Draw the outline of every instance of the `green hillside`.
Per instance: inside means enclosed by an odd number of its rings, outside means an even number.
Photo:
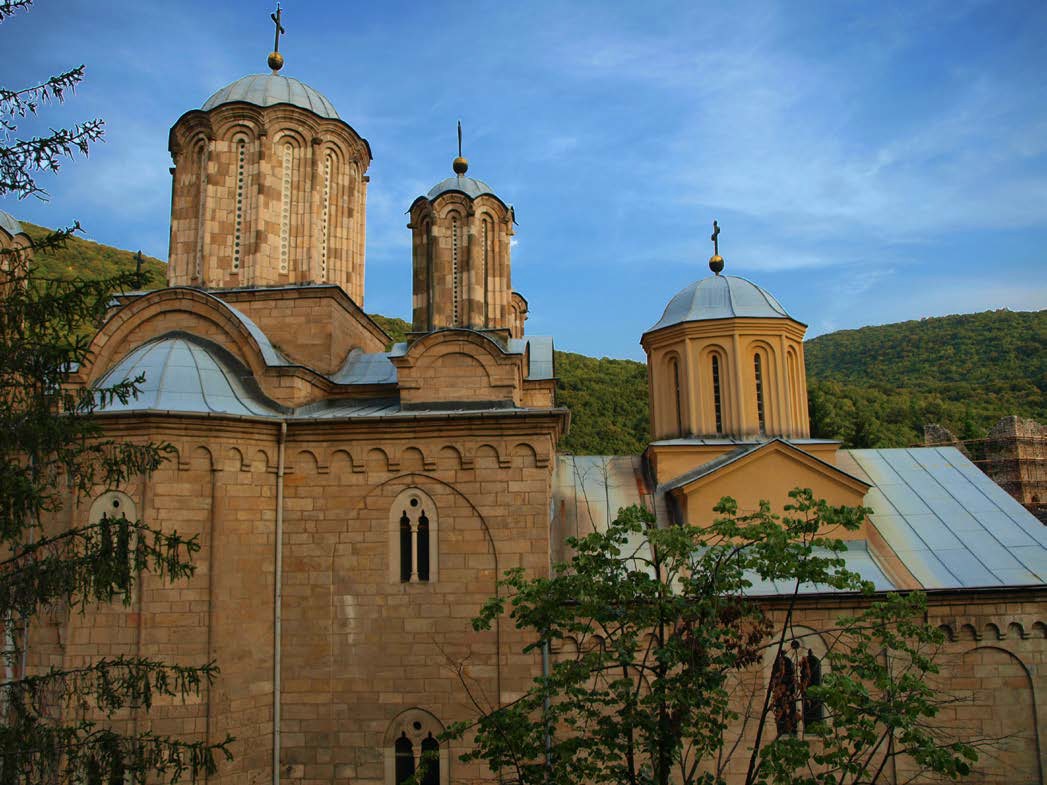
[[[830,333],[806,342],[812,435],[842,440],[847,446],[868,447],[905,446],[921,442],[923,423],[940,422],[962,438],[980,438],[1002,416],[1013,414],[1047,420],[1047,312],[998,311],[927,319]],[[578,454],[623,454],[640,452],[649,439],[646,367],[643,363],[556,352],[558,401],[572,410],[572,428],[560,448]],[[96,278],[134,269],[134,253],[74,237],[64,249],[34,257],[34,268],[46,277],[82,276]],[[402,341],[411,325],[400,318],[370,315],[396,341]],[[166,264],[146,256],[143,265],[151,288],[164,284]],[[49,230],[23,222],[29,237],[40,238]]]
[[[111,276],[118,272],[129,272],[135,270],[135,256],[133,252],[118,249],[92,241],[72,236],[63,249],[34,255],[31,268],[38,274],[47,278],[61,279],[78,275],[87,279],[97,279]],[[165,285],[167,265],[161,261],[143,254],[143,271],[147,276],[146,289],[156,288]],[[22,221],[21,226],[31,239],[38,240],[50,234],[52,230]]]

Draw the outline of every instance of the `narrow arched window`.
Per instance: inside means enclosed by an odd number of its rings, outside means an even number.
[[[452,235],[452,326],[460,326],[461,302],[461,290],[459,250],[460,243],[459,232],[459,222],[457,216],[453,216],[451,221]]]
[[[418,580],[422,582],[428,582],[430,574],[429,565],[429,519],[423,510],[418,519],[416,535],[417,539]]]
[[[400,573],[400,581],[405,582],[410,581],[412,574],[413,562],[412,555],[412,536],[411,523],[406,511],[404,510],[400,519],[399,525]]]
[[[800,660],[800,689],[802,700],[804,732],[808,731],[812,725],[824,721],[824,706],[820,698],[810,695],[808,691],[810,687],[819,687],[822,682],[822,674],[821,661],[809,648],[807,655]]]
[[[721,394],[720,369],[719,356],[713,355],[711,360],[713,398],[715,428],[715,432],[719,434],[723,433],[722,409]]]
[[[246,140],[239,138],[236,143],[237,167],[236,174],[237,180],[236,185],[235,210],[233,242],[232,271],[240,271],[242,257],[246,183]]]
[[[796,707],[796,669],[794,664],[784,651],[779,651],[772,667],[771,680],[771,706],[778,735],[796,735],[798,722]]]
[[[394,743],[395,765],[395,785],[401,785],[413,776],[415,772],[415,763],[413,745],[404,732]]]
[[[294,146],[288,142],[283,145],[283,175],[281,193],[279,268],[281,273],[287,273],[289,269],[290,251],[291,216],[292,186],[292,176],[294,164]]]
[[[323,184],[320,233],[320,280],[325,283],[328,279],[328,255],[329,239],[333,165],[333,155],[329,152],[324,156],[323,175]]]
[[[440,785],[440,769],[439,744],[430,731],[426,738],[421,742],[422,760],[423,774],[420,785]]]
[[[209,154],[208,145],[205,141],[199,148],[198,159],[199,173],[197,215],[197,241],[194,266],[194,277],[199,280],[202,276],[202,269],[206,238],[206,219]]]
[[[482,225],[482,274],[484,297],[484,326],[489,327],[489,278],[490,246],[491,236],[489,219],[484,218]]]
[[[759,427],[759,431],[761,435],[766,434],[766,423],[764,399],[763,377],[762,370],[762,360],[760,352],[754,355],[754,367],[756,396],[757,412]]]
[[[683,436],[681,393],[679,366],[678,360],[674,358],[670,361],[671,367],[671,379],[673,387],[673,396],[675,412],[676,435]]]

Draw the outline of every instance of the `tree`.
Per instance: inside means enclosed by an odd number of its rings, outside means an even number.
[[[449,733],[457,738],[472,734],[472,749],[462,759],[486,761],[503,781],[530,785],[580,782],[702,785],[732,781],[820,785],[877,782],[889,760],[908,759],[913,766],[953,777],[967,773],[976,756],[973,743],[944,739],[932,723],[943,699],[928,683],[942,634],[921,624],[922,596],[918,594],[868,598],[863,608],[827,632],[833,643],[821,658],[792,646],[793,607],[803,584],[866,592],[871,588],[843,566],[844,543],[833,535],[859,526],[867,509],[832,506],[797,488],[783,516],[773,515],[765,502],[754,514],[740,515],[733,500],[724,498],[710,527],[675,526],[657,529],[649,511],[636,507],[623,509],[608,530],[568,541],[575,555],[546,578],[528,578],[519,570],[508,572],[501,585],[505,592],[487,602],[473,625],[484,630],[508,609],[516,627],[534,632],[528,651],[560,649],[560,655],[521,698],[505,706],[484,706],[467,680],[462,680],[481,713],[477,721],[456,724]],[[792,587],[777,615],[745,594],[756,578]],[[773,663],[767,680],[761,663]]]
[[[0,688],[0,783],[84,782],[90,785],[156,776],[170,781],[215,770],[215,753],[226,753],[230,739],[211,745],[137,731],[127,719],[129,710],[149,708],[156,696],[187,696],[213,680],[218,671],[214,663],[191,667],[125,655],[102,659],[73,669],[45,666],[32,660],[33,635],[42,613],[60,614],[120,600],[128,604],[143,571],[174,580],[192,574],[191,557],[199,543],[124,517],[105,516],[87,525],[61,525],[58,512],[102,489],[117,488],[136,476],[153,471],[166,459],[167,445],[126,443],[106,438],[94,412],[105,403],[134,397],[142,378],[99,389],[73,388],[66,383],[67,372],[87,358],[88,342],[81,328],[102,319],[112,291],[138,286],[141,276],[126,273],[102,280],[58,280],[32,274],[29,248],[0,248],[0,513],[0,620],[5,671]],[[35,113],[43,102],[59,100],[83,78],[82,66],[24,90],[0,89],[0,194],[42,195],[35,174],[58,169],[59,160],[100,137],[103,125],[98,120],[26,140],[13,139],[18,119]],[[34,243],[37,255],[62,245],[73,228]],[[0,2],[0,22],[30,2]]]

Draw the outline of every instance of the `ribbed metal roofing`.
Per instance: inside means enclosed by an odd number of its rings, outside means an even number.
[[[791,318],[778,301],[764,289],[746,279],[734,276],[718,275],[704,278],[689,285],[676,294],[669,302],[660,320],[646,332],[651,332],[685,322],[743,317],[758,318]]]
[[[862,471],[874,484],[863,502],[874,510],[869,518],[885,541],[925,589],[939,589],[1042,584],[1047,578],[1047,528],[953,446],[932,448],[840,450],[838,461],[844,469]],[[847,466],[849,456],[855,466]]]
[[[23,234],[24,231],[20,223],[12,216],[6,212],[0,210],[0,229],[6,232],[13,237],[19,234]]]
[[[296,79],[276,74],[253,74],[241,78],[215,92],[202,106],[202,111],[208,111],[220,105],[237,102],[243,102],[263,107],[281,104],[288,104],[309,110],[322,117],[332,119],[340,119],[336,110],[329,100],[315,89]]]
[[[114,400],[99,408],[100,412],[145,411],[197,412],[255,416],[277,416],[281,413],[269,403],[257,389],[251,389],[244,381],[250,378],[246,369],[235,367],[237,361],[223,356],[221,350],[192,336],[178,333],[164,336],[137,347],[112,368],[98,383],[97,387],[107,387],[144,374],[145,379],[137,398],[122,402]]]
[[[432,188],[427,194],[427,198],[432,200],[441,194],[448,192],[460,192],[473,199],[485,194],[496,195],[491,187],[484,182],[462,175],[457,175],[445,179]]]

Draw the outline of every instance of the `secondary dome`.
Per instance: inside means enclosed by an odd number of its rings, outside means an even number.
[[[0,229],[6,232],[12,237],[25,233],[20,223],[11,215],[4,211],[0,210]]]
[[[202,111],[208,111],[220,105],[237,102],[242,102],[264,107],[282,104],[288,104],[308,110],[322,117],[330,119],[341,119],[329,100],[315,89],[296,79],[275,74],[255,74],[243,77],[215,92],[202,106]]]
[[[134,349],[110,370],[98,383],[98,387],[106,387],[143,375],[145,379],[136,398],[123,402],[114,399],[97,411],[106,412],[152,410],[228,414],[244,416],[275,416],[279,413],[254,384],[245,368],[219,348],[187,334],[172,333],[153,340]]]
[[[747,279],[733,276],[715,275],[694,282],[677,293],[669,302],[660,320],[646,332],[651,332],[685,322],[734,318],[739,317],[788,319],[792,318],[772,295]]]
[[[473,199],[485,194],[495,196],[494,192],[488,184],[482,181],[462,175],[456,175],[445,179],[433,187],[427,194],[427,198],[432,200],[441,194],[448,192],[460,192]]]

